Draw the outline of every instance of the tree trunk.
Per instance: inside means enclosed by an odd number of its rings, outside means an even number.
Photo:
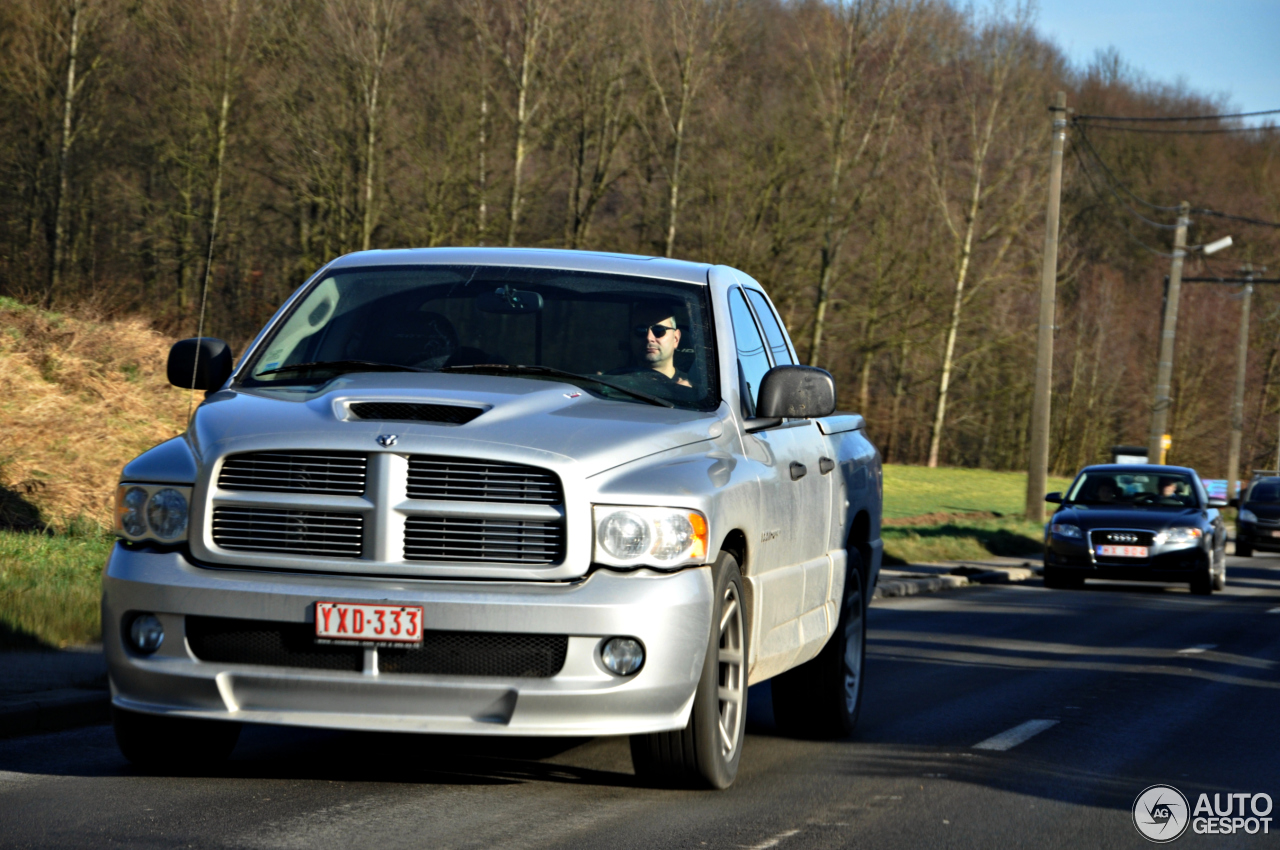
[[[66,212],[69,190],[69,160],[73,137],[73,110],[77,89],[76,76],[80,34],[80,17],[83,9],[80,0],[72,0],[70,7],[71,16],[68,43],[68,58],[65,82],[58,164],[58,179],[54,203],[53,236],[50,253],[50,265],[47,285],[42,304],[45,309],[50,308],[55,291],[61,287],[61,275],[66,234]]]

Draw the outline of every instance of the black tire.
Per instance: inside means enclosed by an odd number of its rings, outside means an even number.
[[[184,772],[225,761],[234,749],[241,730],[241,723],[232,721],[214,721],[144,714],[112,706],[112,720],[117,744],[125,757],[136,766],[148,769],[160,769]]]
[[[630,744],[633,763],[637,776],[647,783],[669,787],[696,787],[727,788],[736,778],[745,738],[747,687],[748,632],[740,572],[736,560],[731,554],[722,552],[712,569],[714,599],[710,632],[703,666],[688,724],[680,730],[631,736]]]
[[[1253,557],[1253,546],[1249,543],[1243,543],[1237,540],[1235,548],[1235,555],[1241,557]]]
[[[1189,584],[1191,593],[1197,595],[1210,595],[1214,589],[1214,581],[1211,563],[1199,570],[1193,575]]]
[[[854,731],[859,717],[865,669],[866,627],[866,595],[863,588],[861,559],[856,551],[850,551],[839,620],[831,638],[816,657],[772,679],[773,714],[778,729],[789,736],[814,739],[836,739],[848,737]]]
[[[1061,569],[1045,566],[1043,576],[1044,587],[1054,589],[1082,589],[1084,585],[1084,578]]]

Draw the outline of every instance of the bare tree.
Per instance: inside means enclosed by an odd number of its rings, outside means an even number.
[[[950,63],[956,82],[956,99],[939,110],[937,123],[924,143],[934,198],[954,245],[951,309],[946,334],[927,463],[932,468],[938,464],[955,357],[956,342],[966,299],[966,289],[976,244],[1002,237],[991,266],[998,266],[1012,243],[1018,213],[1023,212],[1031,184],[1024,179],[1017,197],[1006,203],[993,222],[983,218],[997,196],[1019,173],[1035,139],[1024,132],[1010,139],[1036,90],[1028,62],[1033,39],[1025,9],[1009,24],[998,22],[987,27],[974,42],[966,42]],[[953,174],[961,181],[958,190],[952,187]]]
[[[469,0],[466,11],[479,37],[505,72],[513,94],[512,115],[514,124],[511,185],[506,245],[516,245],[524,196],[524,171],[535,120],[546,101],[546,81],[553,73],[551,52],[561,19],[561,0]]]
[[[723,55],[733,14],[738,0],[653,0],[645,9],[641,42],[643,66],[652,96],[656,100],[660,121],[657,135],[642,124],[667,182],[666,218],[664,256],[673,257],[676,235],[687,134],[695,103]],[[666,137],[664,143],[658,140],[659,133]]]

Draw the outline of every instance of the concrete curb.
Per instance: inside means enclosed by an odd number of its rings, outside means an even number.
[[[71,688],[11,696],[0,700],[0,738],[54,731],[103,722],[109,719],[110,697],[108,691]]]
[[[1007,584],[1025,581],[1037,577],[1037,572],[1031,567],[991,567],[986,565],[982,568],[948,565],[913,565],[930,571],[934,574],[917,577],[907,577],[890,569],[890,576],[880,575],[872,599],[910,596],[967,586],[973,584]]]

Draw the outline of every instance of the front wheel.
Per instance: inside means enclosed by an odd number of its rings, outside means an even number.
[[[737,562],[731,554],[722,552],[713,568],[714,598],[711,627],[703,666],[688,723],[682,730],[630,736],[630,744],[633,763],[637,776],[646,781],[666,786],[727,788],[735,780],[745,738],[747,691],[747,633],[741,578]]]
[[[856,551],[850,551],[840,615],[835,632],[818,656],[774,678],[772,682],[774,721],[782,732],[795,737],[814,738],[845,738],[854,731],[860,711],[864,675],[866,623],[866,597],[862,582],[861,559]]]
[[[1253,553],[1253,546],[1249,543],[1241,543],[1238,539],[1235,548],[1235,555],[1241,557],[1252,557]]]
[[[112,706],[112,720],[116,739],[120,750],[130,762],[142,768],[188,771],[226,760],[234,748],[240,734],[241,723],[233,721],[217,721],[144,714]]]

